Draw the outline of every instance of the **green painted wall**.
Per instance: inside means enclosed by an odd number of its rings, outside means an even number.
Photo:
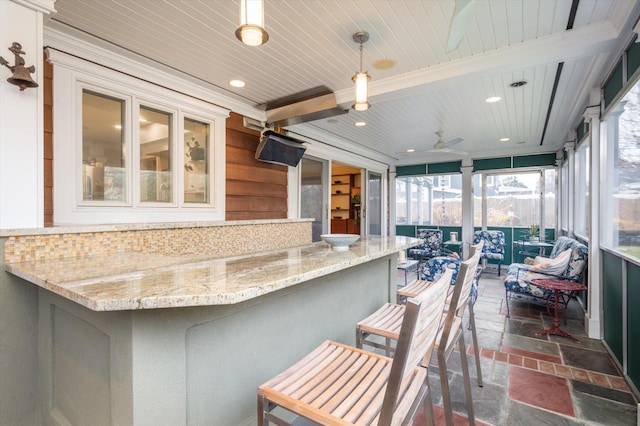
[[[623,74],[622,59],[620,59],[603,88],[605,105],[608,108],[615,97],[622,89],[624,85],[623,78]]]
[[[416,231],[416,226],[412,225],[396,225],[396,235],[401,236],[415,237]]]
[[[627,265],[627,348],[628,376],[633,382],[636,388],[640,388],[640,309],[637,308],[640,306],[640,266],[629,263]]]
[[[602,252],[603,298],[603,311],[604,339],[621,365],[623,360],[622,335],[623,314],[622,299],[622,259],[608,252]]]

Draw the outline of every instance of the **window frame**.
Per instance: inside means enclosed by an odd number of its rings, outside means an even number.
[[[600,194],[601,202],[600,248],[604,249],[633,263],[640,264],[640,257],[621,249],[624,245],[620,244],[620,221],[629,218],[621,215],[619,201],[614,204],[609,202],[619,193],[615,189],[619,189],[620,183],[620,174],[618,160],[620,156],[620,119],[626,111],[619,111],[622,102],[627,103],[626,99],[629,93],[640,84],[640,71],[635,76],[608,107],[605,114],[601,120],[601,169],[603,180],[602,190]],[[628,247],[639,247],[632,245]]]
[[[472,187],[475,187],[475,178],[479,175],[481,195],[479,196],[482,210],[480,213],[480,224],[476,223],[474,211],[473,222],[474,228],[479,228],[483,229],[504,227],[519,228],[525,227],[529,224],[513,225],[488,225],[487,202],[486,188],[490,185],[494,185],[499,176],[537,173],[539,177],[540,190],[538,194],[539,199],[538,203],[539,207],[537,223],[541,225],[541,230],[548,229],[557,229],[558,225],[557,217],[555,226],[551,228],[546,224],[543,216],[546,208],[546,194],[548,190],[545,183],[545,174],[547,170],[555,170],[556,176],[554,183],[556,210],[558,201],[558,166],[538,166],[536,167],[530,167],[484,170],[473,173],[472,182]],[[475,206],[475,193],[474,198],[473,206]]]
[[[395,178],[394,186],[396,195],[395,198],[395,226],[421,226],[444,227],[462,227],[462,204],[460,207],[460,223],[452,223],[446,224],[440,223],[436,223],[432,220],[427,222],[423,221],[409,222],[409,213],[411,209],[412,199],[407,200],[406,212],[407,214],[407,223],[398,223],[397,217],[398,199],[398,190],[397,186],[399,180],[405,180],[413,178],[432,178],[431,187],[436,190],[442,188],[447,189],[452,187],[452,177],[457,176],[462,181],[462,175],[461,173],[450,172],[452,173],[436,173],[420,175],[414,175],[400,176]],[[435,207],[434,209],[435,200],[431,198],[431,204],[427,208],[427,214],[433,219],[435,215]],[[432,181],[437,179],[438,184],[437,185]],[[462,189],[462,182],[460,184],[460,192]],[[408,195],[412,195],[410,191]]]
[[[55,73],[54,86],[56,109],[53,126],[56,130],[56,143],[54,147],[54,224],[75,224],[214,221],[225,219],[225,155],[226,121],[230,111],[212,103],[142,80],[60,52],[56,52],[52,61]],[[174,134],[180,135],[184,117],[209,124],[210,147],[209,152],[209,203],[184,203],[182,183],[182,165],[183,138],[175,138],[172,150],[175,158],[173,182],[177,182],[172,203],[140,202],[139,182],[140,156],[138,143],[139,131],[137,120],[139,116],[139,105],[174,113]],[[124,136],[125,140],[126,194],[125,202],[83,201],[81,184],[82,166],[82,94],[84,89],[125,101]]]

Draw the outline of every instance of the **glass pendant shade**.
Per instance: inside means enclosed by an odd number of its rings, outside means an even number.
[[[353,108],[358,111],[363,111],[369,109],[368,96],[368,81],[370,77],[366,72],[359,72],[354,75],[352,79],[355,83],[355,87],[356,91],[355,96],[355,100]]]
[[[269,36],[264,27],[264,0],[240,0],[240,25],[235,32],[237,38],[247,45],[252,46],[258,46],[268,41]]]

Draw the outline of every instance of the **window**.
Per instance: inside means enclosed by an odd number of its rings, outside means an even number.
[[[172,186],[173,176],[173,158],[172,154],[173,146],[173,115],[169,113],[141,106],[139,116],[140,179],[140,202],[152,202],[169,203],[173,202]]]
[[[576,173],[574,193],[575,198],[574,203],[574,230],[575,234],[585,239],[589,238],[589,222],[590,218],[589,199],[589,178],[590,174],[589,153],[589,144],[586,139],[576,150],[576,159],[575,163],[576,169]]]
[[[127,198],[126,173],[126,141],[123,130],[125,123],[125,104],[123,100],[85,90],[82,95],[82,200],[87,201],[125,202]]]
[[[462,226],[462,201],[461,197],[462,183],[462,177],[458,174],[450,175],[403,177],[396,179],[396,223],[402,225]]]
[[[555,229],[557,224],[557,174],[556,169],[546,169],[543,171],[544,183],[544,227],[548,229]]]
[[[225,220],[225,121],[229,111],[217,106],[209,93],[200,93],[197,98],[148,82],[161,77],[154,74],[144,81],[56,51],[50,56],[56,75],[53,85],[56,98],[54,161],[54,218],[56,224],[187,222]],[[176,89],[187,83],[173,79]]]
[[[91,201],[91,205],[104,204],[99,202],[116,202],[131,203],[127,193],[128,179],[132,174],[127,166],[126,149],[128,135],[135,141],[136,153],[139,159],[138,178],[133,191],[137,196],[133,205],[160,206],[174,206],[210,203],[210,168],[209,153],[210,123],[184,117],[182,124],[182,149],[184,160],[181,164],[176,161],[174,138],[180,137],[174,132],[180,110],[162,109],[146,105],[146,101],[127,96],[120,99],[84,88],[82,97],[83,201]],[[138,104],[136,117],[126,120],[127,104]],[[177,186],[183,189],[183,204],[176,198],[173,189]],[[137,133],[129,133],[126,122],[138,122]],[[172,172],[177,169],[183,169],[182,180],[178,181],[178,176]]]
[[[624,97],[608,114],[603,123],[604,153],[605,162],[603,174],[605,190],[602,195],[603,215],[602,244],[608,247],[624,253],[629,256],[640,259],[640,196],[640,82],[636,82]]]
[[[190,119],[184,119],[184,150],[185,154],[184,169],[184,199],[185,203],[209,203],[209,153],[210,149],[209,144],[209,124]]]
[[[568,161],[565,161],[562,166],[562,174],[561,172],[562,179],[561,183],[562,187],[561,194],[561,229],[568,230],[569,226],[569,165]]]
[[[555,228],[556,222],[556,169],[550,168],[535,171],[485,174],[476,174],[473,181],[474,189],[474,227],[483,227],[483,197],[482,178],[485,177],[486,207],[484,214],[486,218],[486,226],[493,227],[526,227],[532,224],[543,225],[545,229]],[[544,223],[541,217],[544,205]]]

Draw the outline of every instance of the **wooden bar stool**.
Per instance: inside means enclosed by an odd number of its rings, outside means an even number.
[[[462,323],[465,308],[468,303],[471,287],[480,258],[481,251],[477,249],[468,260],[461,262],[457,280],[447,298],[444,309],[446,316],[442,329],[436,341],[436,347],[445,411],[445,418],[448,425],[453,425],[453,416],[447,372],[446,362],[458,343],[459,345],[468,413],[470,424],[475,424],[469,376],[464,339]],[[387,304],[379,310],[356,325],[356,343],[358,347],[367,345],[383,349],[389,353],[394,352],[393,341],[397,341],[399,337],[397,324],[403,311],[402,305]],[[385,344],[374,341],[376,336],[385,338]],[[481,371],[479,367],[479,359],[475,358],[478,365],[479,384],[481,382]],[[451,270],[446,270],[443,276],[451,276]],[[432,287],[428,286],[424,291],[428,291]]]
[[[471,296],[468,300],[469,316],[469,325],[468,327],[471,331],[476,365],[478,386],[483,388],[483,382],[480,359],[479,348],[475,323],[474,304],[477,297],[477,284],[482,270],[482,266],[477,266],[474,275],[472,286]],[[410,297],[414,297],[427,287],[432,282],[424,280],[417,280],[401,289],[397,290],[397,297],[398,303]],[[484,241],[478,243],[470,246],[470,256],[473,256],[477,251],[482,252]],[[459,270],[459,260],[452,259],[450,263],[456,264]]]
[[[353,424],[360,425],[409,425],[420,408],[424,406],[426,419],[433,425],[433,415],[428,380],[427,367],[435,344],[450,278],[445,276],[419,296],[408,300],[400,329],[396,353],[393,359],[335,342],[326,341],[297,363],[258,387],[258,426],[266,425],[271,421],[279,425],[291,425],[287,421],[277,416],[273,409],[279,407],[322,425]]]

